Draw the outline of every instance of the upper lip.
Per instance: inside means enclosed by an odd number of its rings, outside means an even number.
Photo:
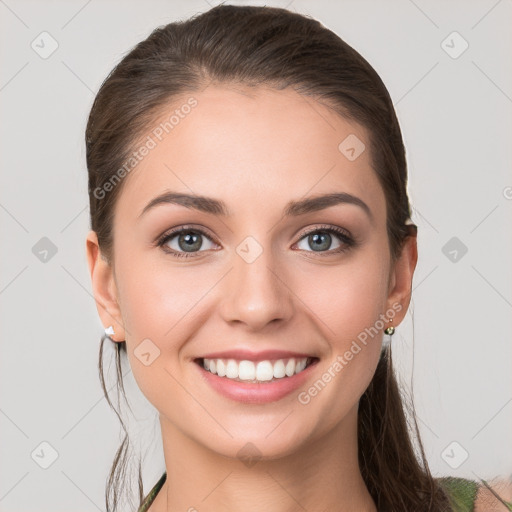
[[[301,353],[290,351],[272,350],[268,350],[257,352],[241,349],[234,350],[224,351],[210,353],[197,358],[195,359],[226,359],[245,360],[254,361],[271,360],[293,358],[299,359],[311,357],[312,358],[316,358],[313,355],[305,353]]]

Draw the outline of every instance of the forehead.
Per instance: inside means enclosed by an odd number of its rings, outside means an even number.
[[[280,90],[233,85],[211,85],[202,91],[184,95],[164,107],[141,139],[151,148],[128,175],[118,202],[116,214],[136,217],[151,199],[166,190],[222,198],[236,214],[251,214],[267,208],[282,206],[290,200],[328,192],[346,192],[362,198],[378,216],[385,215],[385,199],[377,178],[371,166],[370,147],[367,131],[361,126],[342,117],[324,105],[291,89]]]

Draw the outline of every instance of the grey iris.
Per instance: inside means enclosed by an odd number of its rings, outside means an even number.
[[[311,247],[316,251],[319,250],[328,249],[331,242],[331,238],[330,234],[326,233],[316,233],[308,236],[308,241]]]
[[[179,235],[178,239],[178,243],[181,249],[185,251],[192,251],[200,249],[202,242],[200,235],[191,232],[187,232]]]

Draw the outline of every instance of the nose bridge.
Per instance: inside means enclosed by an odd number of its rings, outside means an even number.
[[[233,268],[225,285],[227,289],[222,304],[221,311],[225,321],[236,321],[244,323],[252,329],[261,329],[268,323],[278,319],[283,320],[290,318],[292,310],[290,292],[284,282],[284,276],[279,275],[280,264],[273,255],[273,252],[269,246],[265,247],[253,237],[249,236],[240,243],[233,254]]]

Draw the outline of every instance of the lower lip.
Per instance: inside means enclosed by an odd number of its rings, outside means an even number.
[[[198,368],[206,382],[212,386],[218,393],[232,400],[245,403],[260,404],[273,402],[281,399],[288,395],[305,383],[319,360],[315,359],[313,363],[311,364],[301,372],[290,377],[284,377],[270,382],[254,383],[246,383],[233,380],[225,377],[221,377],[206,370],[202,365],[195,362],[194,363]]]

